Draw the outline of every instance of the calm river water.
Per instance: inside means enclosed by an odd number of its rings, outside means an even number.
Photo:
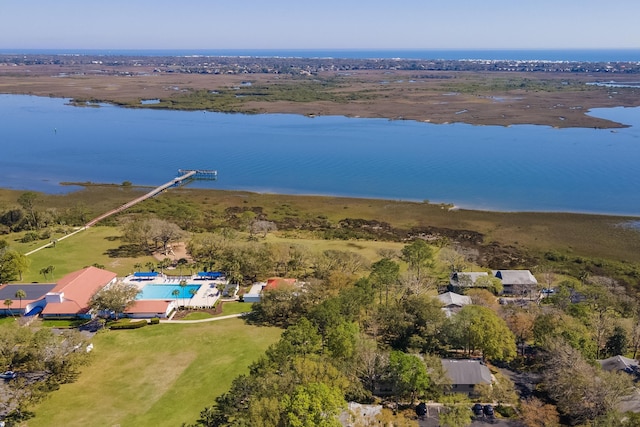
[[[599,109],[591,113],[633,126],[619,130],[565,129],[528,125],[506,127],[457,124],[439,125],[407,121],[334,117],[309,118],[295,115],[253,115],[125,109],[111,106],[79,108],[66,105],[66,100],[26,96],[0,95],[0,187],[55,192],[69,191],[69,187],[58,186],[61,181],[85,181],[119,183],[127,180],[136,184],[159,185],[176,176],[179,168],[218,169],[219,181],[194,184],[199,187],[296,194],[321,194],[454,203],[459,207],[508,211],[556,211],[640,215],[640,108]]]

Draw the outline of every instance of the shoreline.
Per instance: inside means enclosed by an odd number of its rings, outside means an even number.
[[[256,196],[277,197],[285,198],[290,197],[343,200],[348,201],[352,200],[403,203],[419,205],[428,205],[449,212],[476,212],[490,214],[501,214],[580,215],[598,217],[608,217],[636,221],[640,219],[640,214],[607,212],[579,211],[503,210],[473,206],[466,206],[462,203],[428,200],[372,197],[356,195],[289,193],[281,193],[266,191],[258,191],[250,189],[230,189],[191,187],[186,184],[176,189],[181,190],[201,192],[220,192],[230,195],[239,193]],[[141,185],[133,183],[127,186],[115,183],[79,182],[60,182],[59,187],[77,187],[62,193],[50,193],[41,191],[0,187],[0,191],[22,192],[31,191],[49,196],[65,196],[88,189],[111,189],[146,192],[151,188],[155,188],[155,185]]]
[[[8,66],[0,66],[0,94],[29,95],[70,99],[72,104],[92,104],[107,103],[121,107],[153,109],[273,114],[280,113],[308,116],[336,116],[416,121],[436,124],[455,123],[504,126],[521,125],[540,125],[558,128],[592,128],[609,129],[624,128],[626,124],[590,116],[588,112],[597,108],[640,106],[640,87],[608,87],[593,85],[605,79],[623,83],[639,80],[637,74],[608,74],[568,72],[475,71],[375,69],[354,69],[350,71],[319,71],[307,74],[241,73],[216,74],[190,73],[144,65],[109,67],[89,63],[69,65],[36,64]],[[153,98],[157,103],[143,104]]]

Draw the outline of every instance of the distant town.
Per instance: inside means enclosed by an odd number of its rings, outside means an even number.
[[[489,72],[493,71],[532,72],[600,73],[609,74],[640,74],[640,62],[591,62],[528,60],[489,60],[479,59],[457,60],[433,59],[428,60],[414,59],[364,59],[328,58],[264,57],[187,56],[128,56],[37,54],[20,55],[16,54],[0,54],[0,67],[34,65],[71,66],[78,72],[86,74],[132,74],[129,67],[142,67],[141,74],[146,74],[149,67],[156,73],[236,74],[314,74],[328,71],[345,72],[360,70],[405,70],[428,71],[474,71]]]

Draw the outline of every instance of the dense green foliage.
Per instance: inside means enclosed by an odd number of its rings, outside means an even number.
[[[79,367],[88,362],[88,354],[85,350],[87,339],[76,331],[65,331],[60,334],[55,334],[49,329],[40,329],[19,326],[17,321],[0,325],[0,372],[9,369],[15,371],[18,377],[5,383],[0,401],[0,419],[5,419],[11,423],[22,421],[31,417],[33,405],[39,402],[50,392],[58,389],[60,385],[74,381],[79,373]]]

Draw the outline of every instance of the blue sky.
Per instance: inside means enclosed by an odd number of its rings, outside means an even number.
[[[467,49],[640,48],[640,1],[636,0],[483,0],[432,1],[426,0],[367,1],[333,0],[316,1],[292,0],[40,0],[0,0],[0,48],[15,49],[45,49],[292,49],[357,48],[380,49]]]

